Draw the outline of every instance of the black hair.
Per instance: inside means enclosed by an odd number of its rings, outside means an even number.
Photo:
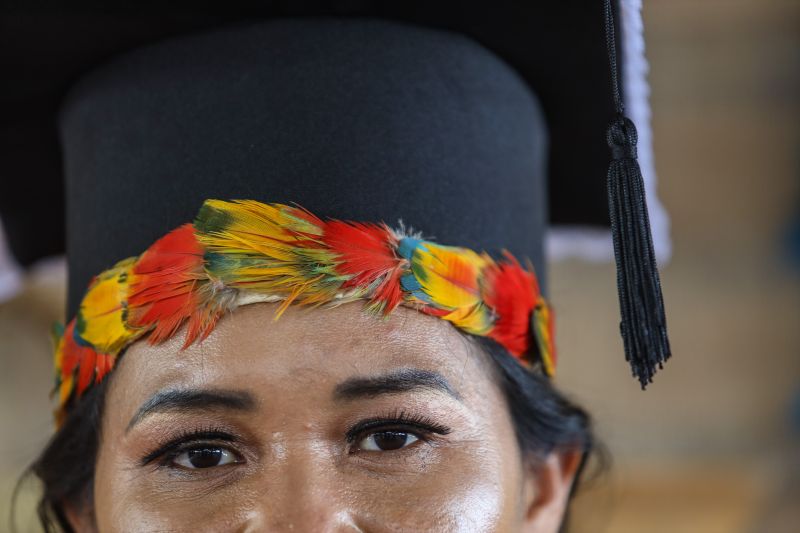
[[[591,419],[587,412],[568,399],[555,388],[550,379],[541,373],[530,371],[524,367],[503,347],[488,337],[474,337],[476,344],[492,359],[498,385],[503,392],[509,408],[519,445],[524,455],[531,459],[540,459],[556,450],[573,449],[588,455],[595,447],[595,441],[591,425]]]
[[[93,505],[93,483],[97,456],[100,446],[101,426],[105,397],[110,380],[111,375],[100,383],[89,388],[86,392],[70,409],[59,430],[55,433],[39,456],[28,470],[42,481],[43,491],[37,510],[39,519],[46,533],[70,533],[74,531],[68,521],[65,510],[68,506],[78,509]]]
[[[586,412],[557,391],[548,378],[526,369],[500,345],[488,338],[470,336],[493,363],[496,379],[509,407],[519,446],[525,459],[540,460],[553,451],[574,450],[582,452],[582,461],[572,488],[573,494],[576,489],[584,466],[595,446],[590,417]],[[65,510],[68,506],[78,509],[93,505],[93,485],[96,459],[100,444],[104,400],[112,375],[102,382],[90,388],[72,408],[61,427],[52,438],[29,470],[41,480],[44,488],[38,507],[39,520],[47,533],[70,533],[74,531],[68,522]]]

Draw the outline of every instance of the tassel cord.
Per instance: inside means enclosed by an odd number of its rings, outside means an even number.
[[[607,132],[607,139],[613,158],[608,171],[607,180],[609,208],[616,264],[621,318],[620,329],[623,340],[626,360],[630,363],[633,375],[638,378],[643,388],[651,382],[654,374],[670,356],[670,352],[661,287],[651,235],[644,183],[636,155],[637,133],[634,125],[624,114],[624,104],[620,89],[613,14],[610,0],[604,0],[606,40],[611,77],[611,85],[616,114]]]

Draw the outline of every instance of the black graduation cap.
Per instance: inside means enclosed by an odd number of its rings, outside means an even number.
[[[543,246],[547,223],[609,225],[606,176],[610,156],[603,133],[623,106],[606,53],[617,48],[612,17],[604,19],[602,2],[513,3],[491,7],[457,3],[383,5],[379,2],[269,2],[226,17],[158,15],[3,15],[0,67],[14,83],[0,88],[1,174],[5,176],[0,211],[12,247],[22,263],[66,249],[69,260],[68,316],[73,314],[90,277],[122,258],[137,254],[170,229],[192,219],[204,198],[249,198],[272,202],[295,202],[321,215],[358,220],[404,221],[442,242],[495,252],[501,247],[533,261],[541,278],[544,273]],[[619,115],[609,133],[615,156],[613,208],[626,352],[644,386],[668,353],[654,259],[634,155],[635,131]],[[66,247],[62,239],[64,198],[66,202]]]

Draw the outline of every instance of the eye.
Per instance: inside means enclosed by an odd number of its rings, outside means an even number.
[[[217,446],[201,446],[183,450],[175,456],[172,463],[188,469],[204,469],[240,462],[238,457],[231,451],[225,448]]]
[[[419,438],[410,432],[398,431],[382,431],[369,434],[358,442],[359,449],[363,451],[391,451],[401,449],[419,440]]]

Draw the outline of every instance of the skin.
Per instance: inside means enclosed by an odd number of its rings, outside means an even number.
[[[529,532],[554,533],[559,528],[579,459],[578,452],[558,452],[538,462],[523,461],[503,394],[494,382],[486,356],[446,322],[402,307],[385,320],[366,314],[361,303],[313,310],[291,307],[275,322],[276,304],[250,304],[223,318],[208,339],[182,350],[183,335],[155,347],[142,340],[131,346],[114,371],[108,390],[94,485],[94,507],[69,510],[69,518],[78,531],[241,532]]]

